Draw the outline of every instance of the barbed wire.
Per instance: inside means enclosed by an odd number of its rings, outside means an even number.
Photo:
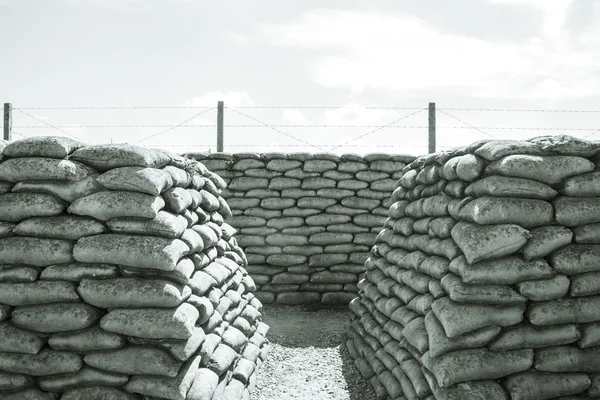
[[[296,147],[294,148],[303,147],[310,147],[309,145],[283,144],[231,144],[224,147]],[[427,143],[421,146],[409,145],[411,146],[400,144],[387,144],[383,145],[349,145],[344,147],[360,148],[377,147],[386,148],[384,147],[395,148],[401,147],[404,148],[419,148],[428,147]],[[216,147],[215,144],[150,144],[142,146],[149,147]],[[315,146],[330,146],[333,144],[320,144]],[[444,146],[447,147],[453,147],[451,146]]]
[[[78,141],[84,141],[90,143],[90,142],[86,140],[82,140],[75,136],[65,131],[64,130],[53,125],[27,113],[19,109],[13,109],[29,117],[55,129]]]
[[[450,114],[443,110],[439,109],[436,110],[439,111],[456,120],[478,131],[483,133],[488,136],[492,138],[497,139],[496,137],[479,128],[475,127],[475,126],[468,123]]]
[[[201,112],[196,114],[180,123],[180,124],[175,125],[165,130],[149,136],[142,139],[134,143],[134,144],[138,144],[148,139],[161,135],[179,127],[180,126],[201,115],[207,112],[215,109],[217,107],[213,107],[205,110]]]
[[[581,110],[547,109],[517,109],[505,108],[507,109],[499,108],[442,108],[436,108],[439,112],[440,110],[455,111],[472,111],[495,112],[545,112],[568,113],[600,113],[600,110]]]
[[[290,138],[294,139],[298,141],[306,144],[312,147],[314,147],[322,151],[324,151],[325,150],[320,147],[312,144],[301,139],[295,137],[295,136],[288,134],[261,121],[253,117],[229,107],[224,107],[234,112],[251,119],[273,130]]]

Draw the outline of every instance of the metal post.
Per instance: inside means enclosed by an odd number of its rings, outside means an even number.
[[[3,139],[7,141],[11,141],[12,139],[12,104],[10,103],[4,103],[4,130]]]
[[[224,132],[223,126],[224,120],[224,101],[218,101],[217,114],[217,152],[223,152],[224,150],[223,136]]]
[[[429,105],[428,118],[429,116],[429,137],[428,141],[429,145],[429,153],[436,153],[436,108],[435,103],[430,102]]]

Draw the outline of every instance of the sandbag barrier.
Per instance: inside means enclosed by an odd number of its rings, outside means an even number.
[[[63,137],[35,137],[5,145],[0,160],[0,398],[34,400],[129,399],[227,400],[248,399],[256,380],[256,373],[267,353],[267,326],[261,320],[262,304],[252,293],[256,286],[245,270],[248,261],[234,238],[235,230],[224,220],[232,215],[221,193],[226,183],[200,163],[174,154],[126,145],[87,146]]]
[[[359,283],[360,295],[349,304],[353,314],[348,334],[347,347],[363,377],[369,380],[380,398],[456,400],[461,399],[516,400],[577,399],[600,398],[600,167],[600,142],[591,142],[567,136],[533,138],[527,141],[481,141],[467,147],[420,157],[406,168],[393,193],[389,214],[366,262],[367,272]]]
[[[228,183],[228,188],[222,192],[234,215],[228,222],[241,233],[235,236],[247,255],[249,264],[247,268],[257,285],[256,296],[264,303],[295,304],[309,303],[346,304],[356,296],[359,276],[365,271],[364,264],[386,217],[392,191],[406,164],[414,161],[415,157],[403,155],[373,154],[362,156],[351,154],[344,155],[299,153],[212,153],[187,153],[186,156],[199,160]]]

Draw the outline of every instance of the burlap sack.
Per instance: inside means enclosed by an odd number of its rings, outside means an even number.
[[[97,177],[97,182],[109,189],[120,191],[130,191],[144,193],[151,195],[156,196],[173,185],[173,181],[169,173],[160,169],[154,168],[132,167],[120,167],[108,171]]]

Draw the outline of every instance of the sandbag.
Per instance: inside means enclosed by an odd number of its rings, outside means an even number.
[[[84,329],[89,327],[98,321],[102,315],[103,311],[84,303],[71,303],[56,303],[28,306],[17,307],[12,311],[11,322],[17,327],[44,333],[55,333],[72,331]]]
[[[600,321],[600,296],[589,296],[591,297],[568,298],[539,302],[531,303],[527,310],[526,315],[533,325],[546,325],[576,323],[580,324]]]
[[[176,285],[166,280],[135,278],[116,278],[112,279],[96,280],[85,279],[80,282],[77,292],[86,303],[105,309],[120,308],[167,307],[176,307],[189,298],[191,294],[191,290],[188,286],[182,285]]]
[[[28,237],[9,237],[0,239],[0,259],[5,264],[23,264],[35,266],[46,266],[73,262],[73,243],[68,241],[56,239],[48,239]]]
[[[0,283],[0,303],[13,306],[20,306],[51,303],[77,301],[80,299],[76,291],[76,285],[70,282],[54,281],[44,281],[40,280],[32,283]]]
[[[185,170],[179,167],[171,165],[166,166],[161,169],[166,172],[170,175],[173,182],[173,186],[182,187],[186,188],[191,185],[192,179],[191,175]]]
[[[456,165],[456,174],[460,179],[468,182],[473,181],[478,178],[483,171],[487,164],[485,160],[473,154],[466,154],[458,157],[458,161]]]
[[[447,336],[442,325],[436,317],[434,312],[430,310],[425,317],[425,323],[427,335],[429,342],[429,353],[432,358],[436,358],[450,351],[483,347],[491,341],[500,333],[502,327],[496,326],[488,326],[451,338]]]
[[[46,339],[40,334],[20,329],[11,324],[7,321],[0,322],[0,352],[10,352],[30,354],[37,354],[46,343]]]
[[[126,335],[152,339],[187,339],[192,336],[194,325],[199,317],[199,312],[195,307],[187,303],[184,303],[176,308],[140,308],[118,309],[109,310],[100,322],[100,326],[107,331]]]
[[[99,326],[92,326],[92,327],[82,330],[72,332],[52,334],[48,339],[48,345],[55,350],[61,350],[77,352],[86,352],[106,350],[116,349],[124,346],[127,342],[124,336],[102,330]]]
[[[575,242],[585,244],[600,244],[600,223],[595,223],[591,224],[581,225],[574,228],[573,231]]]
[[[104,144],[82,147],[71,154],[70,158],[84,163],[102,171],[120,167],[134,166],[158,168],[165,166],[171,161],[171,158],[163,152],[126,144]]]
[[[21,139],[7,144],[2,151],[3,157],[47,157],[60,159],[64,159],[76,150],[84,146],[84,144],[78,141],[67,137],[59,136],[37,136]]]
[[[73,248],[73,256],[77,261],[87,263],[105,263],[168,271],[174,270],[180,259],[189,252],[189,247],[182,241],[178,239],[170,239],[154,237],[112,234],[104,234],[80,239]]]
[[[37,157],[33,158],[18,158],[6,160],[0,163],[0,180],[12,182],[35,181],[78,181],[87,177],[95,173],[95,171],[87,166],[78,162],[64,159],[42,158]]]
[[[101,386],[88,387],[71,389],[63,393],[61,400],[70,400],[93,399],[120,400],[138,400],[138,398],[135,394],[129,393],[117,388]]]
[[[154,168],[132,167],[121,167],[107,171],[97,177],[97,182],[109,189],[120,191],[129,191],[143,193],[156,196],[173,185],[173,181],[169,173],[160,169]]]
[[[55,376],[43,377],[38,378],[38,383],[40,388],[46,391],[55,392],[63,392],[67,390],[81,386],[91,386],[95,385],[112,386],[123,386],[130,378],[126,375],[99,370],[85,366],[82,369],[74,373]]]
[[[181,236],[188,226],[187,220],[183,216],[170,213],[166,211],[159,211],[154,219],[124,217],[111,219],[107,221],[107,227],[114,233],[146,235],[160,236],[173,239],[181,237]]]
[[[191,194],[185,189],[180,187],[175,187],[165,191],[161,195],[164,200],[167,209],[172,212],[177,214],[181,214],[185,210],[191,206],[193,202],[193,198]]]
[[[419,317],[414,319],[406,325],[402,331],[402,336],[414,347],[421,353],[425,353],[429,349],[428,334],[425,326],[425,322],[423,317]]]
[[[119,274],[119,267],[115,265],[105,264],[70,263],[68,264],[62,264],[45,267],[41,272],[39,279],[42,280],[68,281],[77,283],[84,279],[99,279],[116,278]]]
[[[70,203],[78,199],[101,191],[105,191],[105,188],[96,181],[97,173],[77,181],[29,181],[19,182],[12,188],[12,192],[21,193],[21,192],[50,194]]]
[[[475,154],[489,161],[494,161],[506,156],[522,154],[538,155],[545,154],[540,145],[524,141],[512,140],[494,140],[485,143],[474,151]]]
[[[44,376],[60,374],[73,373],[77,371],[84,365],[81,356],[77,354],[69,352],[57,351],[45,348],[36,354],[30,354],[8,353],[9,352],[0,353],[0,370],[34,376]]]
[[[552,224],[554,217],[554,210],[551,203],[541,200],[532,199],[514,198],[481,197],[471,201],[460,210],[458,215],[460,219],[481,225],[515,224],[527,228]]]
[[[589,272],[596,272],[600,271],[600,244],[572,244],[559,249],[550,256],[550,263],[557,272],[567,275],[574,275]]]
[[[537,144],[546,154],[570,155],[590,158],[596,155],[599,149],[597,142],[588,141],[588,140],[566,135],[548,135],[544,136],[539,136],[527,140],[527,142]]]
[[[195,376],[191,387],[187,394],[189,400],[211,400],[217,388],[219,381],[219,376],[214,372],[206,368],[199,368]]]
[[[486,174],[491,175],[495,174],[535,180],[550,185],[558,184],[563,180],[570,177],[583,174],[594,170],[595,166],[592,162],[582,157],[570,156],[540,156],[521,154],[516,155],[510,155],[489,164],[485,171]]]
[[[563,396],[579,394],[586,390],[591,384],[590,378],[585,373],[564,373],[560,374],[554,373],[548,373],[533,371],[529,371],[513,375],[506,379],[504,384],[510,395],[512,400],[519,400],[540,399],[540,400],[557,398]]]
[[[536,350],[534,365],[537,370],[547,372],[600,372],[600,348],[598,347],[582,350],[575,346],[567,346],[560,346],[548,347]]]
[[[102,221],[107,221],[114,218],[125,217],[135,217],[152,219],[156,217],[159,211],[165,207],[165,202],[162,198],[141,193],[120,191],[105,191],[95,193],[76,200],[68,207],[67,211],[72,214],[87,215]]]
[[[28,387],[33,386],[35,381],[33,377],[20,374],[15,374],[3,372],[0,372],[0,391],[10,390],[12,391],[22,389]]]
[[[480,285],[482,284],[473,285],[465,284],[458,276],[449,273],[441,279],[441,284],[446,293],[449,295],[450,299],[456,302],[461,303],[496,305],[506,305],[520,303],[524,303],[528,300],[509,286],[496,284]]]
[[[449,268],[453,273],[460,276],[463,282],[468,284],[497,285],[510,285],[524,281],[537,280],[552,278],[556,273],[554,269],[543,259],[539,259],[531,261],[526,261],[519,257],[513,256],[482,261],[469,264],[464,256],[455,259],[450,263]]]
[[[557,275],[551,278],[521,282],[517,283],[517,289],[521,295],[522,295],[533,301],[542,301],[558,299],[566,297],[569,290],[570,280],[564,275]]]
[[[0,238],[14,236],[13,231],[14,227],[18,224],[9,222],[4,222],[0,221]]]
[[[581,198],[577,197],[560,197],[554,200],[554,205],[556,221],[563,226],[572,227],[600,222],[600,197]]]
[[[546,184],[534,180],[521,178],[510,177],[498,175],[492,175],[474,182],[467,186],[464,193],[466,196],[479,197],[485,197],[490,196],[501,197],[524,198],[531,199],[548,200],[553,198],[559,193]]]
[[[600,345],[600,323],[591,323],[585,324],[579,326],[581,333],[581,340],[577,343],[580,348],[583,349]]]
[[[85,217],[70,215],[60,215],[51,217],[34,217],[23,221],[13,228],[13,233],[24,236],[39,237],[43,237],[55,239],[77,240],[83,237],[101,234],[107,232],[106,227],[100,222],[90,217]]]
[[[506,256],[512,254],[520,249],[527,241],[530,237],[530,232],[517,225],[508,225],[480,226],[464,222],[459,222],[453,228],[451,234],[453,239],[466,256],[467,262],[471,264],[482,260]]]
[[[577,325],[569,324],[539,327],[527,324],[523,324],[518,326],[504,329],[493,342],[488,345],[490,349],[496,351],[504,351],[530,348],[535,349],[545,347],[574,343],[581,338],[581,334]]]
[[[440,387],[444,388],[458,383],[472,381],[498,379],[519,372],[527,370],[533,366],[534,351],[530,349],[501,352],[493,352],[483,349],[467,349],[446,353],[434,359],[427,353],[423,356],[422,361],[423,365],[433,373]]]
[[[141,346],[128,345],[119,349],[101,352],[96,352],[85,354],[84,359],[85,363],[95,368],[107,371],[130,375],[152,375],[174,377],[176,376],[181,364],[174,359],[164,350]]]
[[[525,310],[525,304],[517,304],[509,306],[492,306],[456,303],[447,297],[443,297],[435,301],[432,305],[432,310],[442,325],[447,336],[451,338],[489,326],[500,326],[504,327],[517,324],[522,321]]]
[[[37,193],[9,193],[0,196],[0,220],[10,222],[19,222],[32,217],[56,216],[62,213],[67,206],[65,202],[53,195]]]
[[[600,172],[591,172],[586,174],[575,176],[566,180],[561,184],[560,189],[561,194],[573,197],[600,197]]]
[[[571,277],[570,295],[573,297],[590,296],[600,294],[600,272],[592,272],[578,275]]]
[[[0,282],[6,283],[4,282],[24,283],[33,282],[37,280],[40,274],[38,269],[34,267],[25,266],[17,265],[0,265]]]
[[[560,248],[565,246],[571,243],[573,238],[573,232],[567,228],[559,226],[545,226],[534,229],[530,231],[531,237],[522,249],[523,257],[526,261],[529,261],[538,258],[543,258]]]
[[[462,383],[446,388],[440,388],[434,375],[426,368],[422,368],[423,373],[437,400],[509,400],[504,388],[498,383],[494,381],[473,381],[466,383]],[[426,400],[433,400],[431,397]]]

